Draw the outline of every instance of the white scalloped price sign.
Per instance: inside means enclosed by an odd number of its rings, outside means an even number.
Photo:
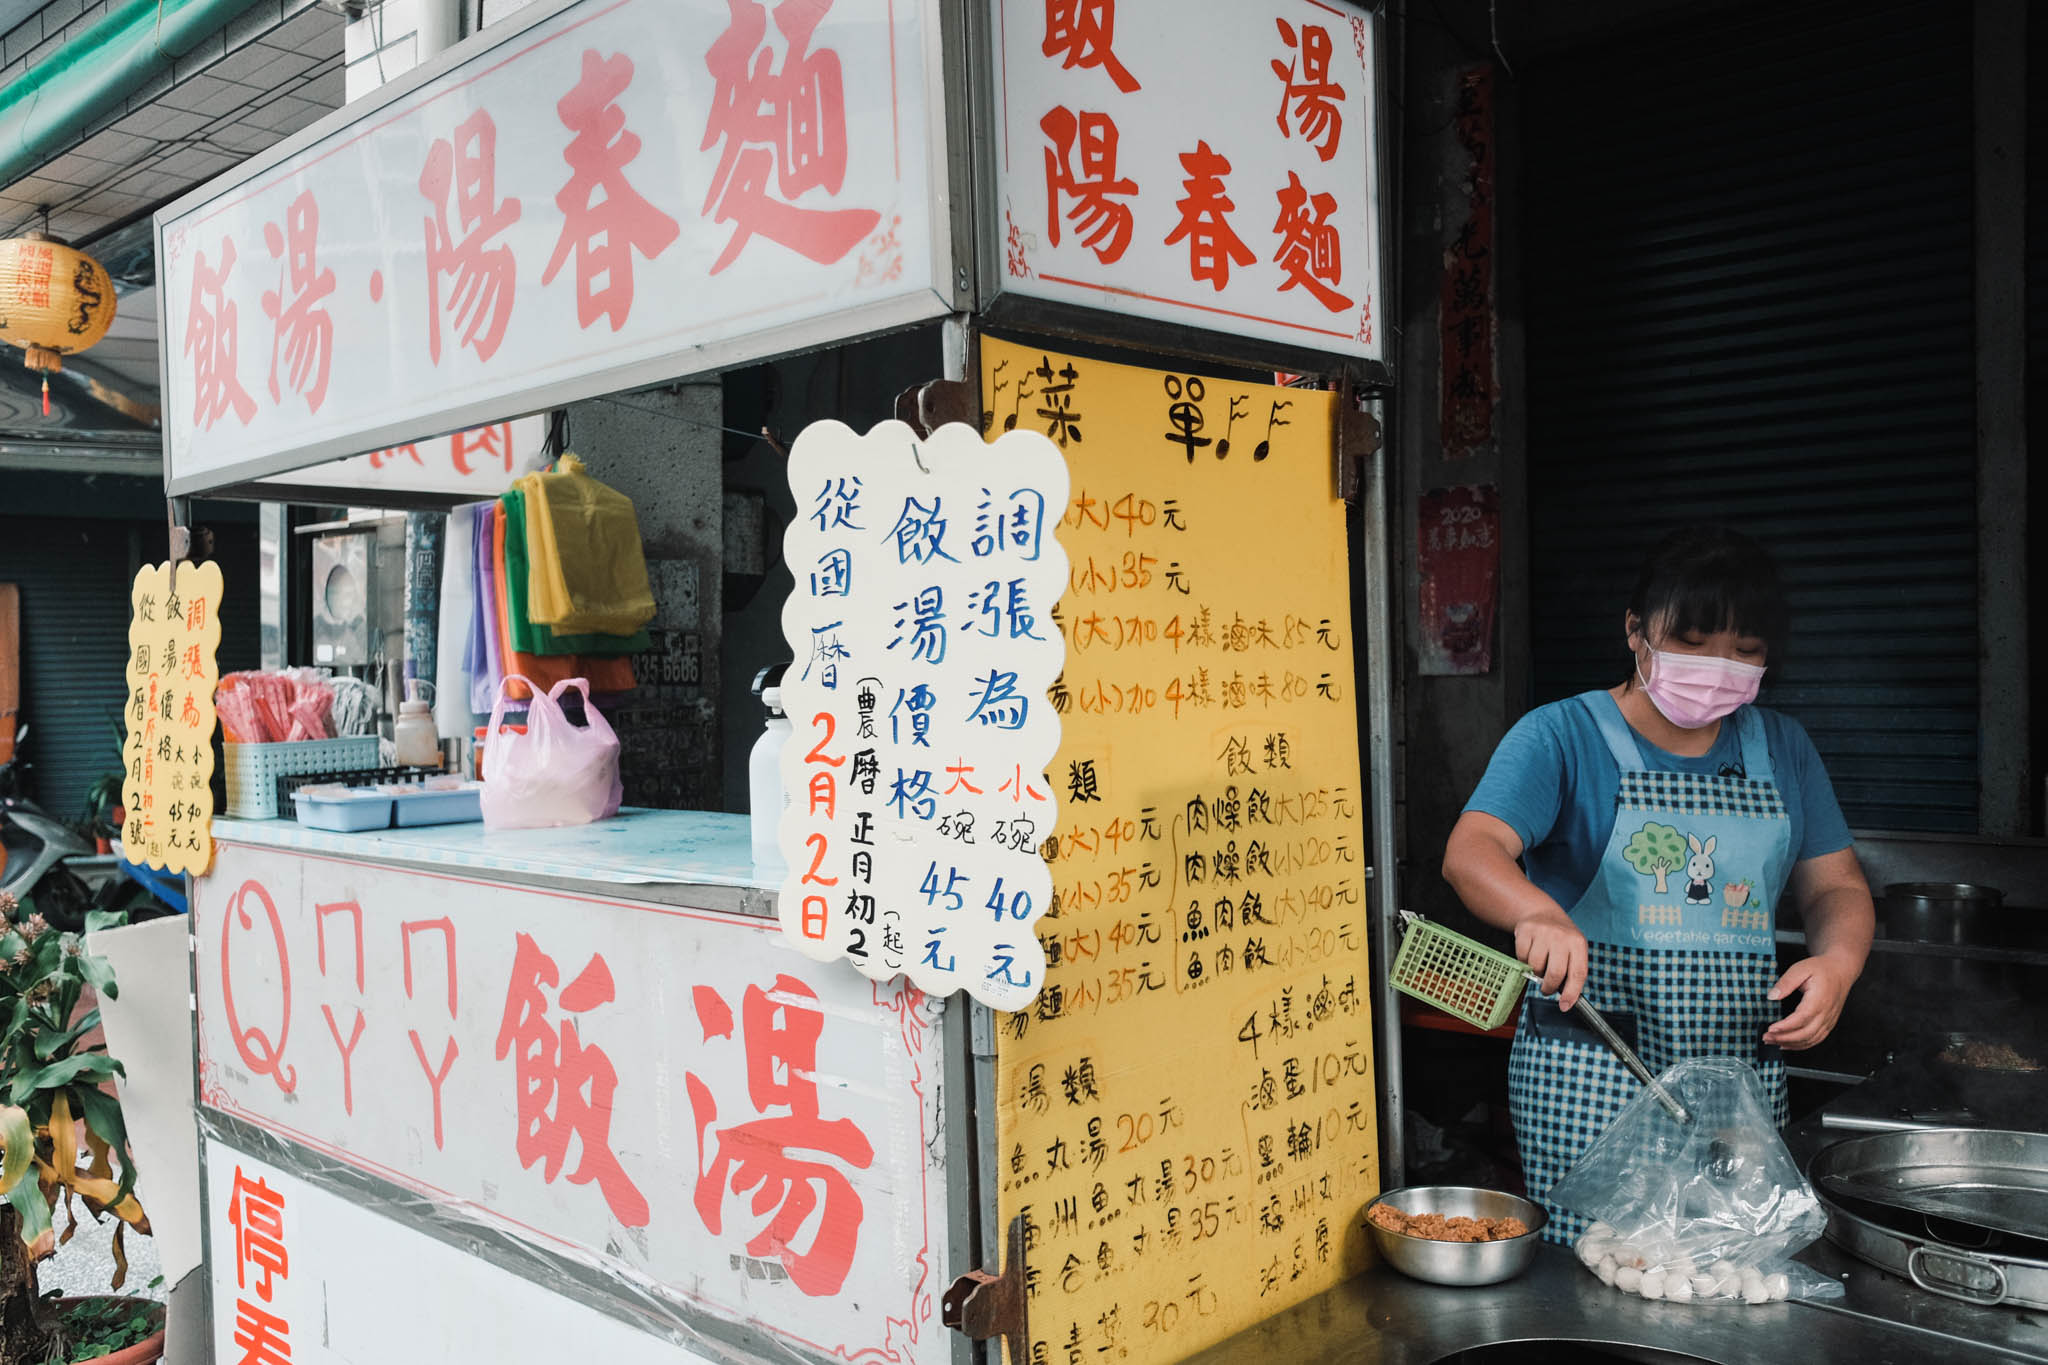
[[[925,440],[893,420],[861,436],[837,421],[812,424],[796,441],[788,467],[799,516],[785,536],[785,556],[796,581],[782,618],[793,659],[780,690],[795,732],[783,751],[781,849],[789,867],[778,910],[785,935],[814,960],[844,957],[874,980],[907,973],[920,989],[940,995],[963,989],[998,1010],[1020,1010],[1038,994],[1046,965],[1033,927],[1049,906],[1053,883],[1039,848],[1055,828],[1058,801],[1045,772],[1059,746],[1061,726],[1047,692],[1065,665],[1065,641],[1051,613],[1066,585],[1069,560],[1056,538],[1070,483],[1062,451],[1036,432],[1010,432],[990,444],[965,425],[947,425]]]

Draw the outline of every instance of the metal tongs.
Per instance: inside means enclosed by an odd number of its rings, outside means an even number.
[[[1660,1105],[1680,1124],[1689,1125],[1693,1120],[1692,1115],[1659,1081],[1636,1053],[1582,995],[1569,1012],[1580,1016],[1597,1032],[1624,1064],[1647,1088]],[[1533,971],[1525,974],[1542,991],[1542,981]]]

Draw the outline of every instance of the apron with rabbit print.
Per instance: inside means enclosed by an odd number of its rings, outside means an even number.
[[[1783,1057],[1760,1039],[1782,1010],[1767,994],[1777,975],[1774,910],[1794,860],[1786,807],[1775,784],[1760,716],[1743,706],[1723,723],[1736,725],[1744,776],[1714,776],[1649,769],[1615,700],[1604,691],[1581,695],[1621,771],[1616,814],[1607,850],[1587,891],[1569,913],[1590,943],[1585,997],[1629,1040],[1654,1074],[1688,1057],[1727,1056],[1755,1064],[1781,1127],[1788,1118]],[[1574,1016],[1530,987],[1509,1060],[1510,1102],[1527,1188],[1548,1212],[1547,1240],[1571,1242],[1588,1221],[1546,1200],[1547,1192],[1642,1088],[1602,1040]]]

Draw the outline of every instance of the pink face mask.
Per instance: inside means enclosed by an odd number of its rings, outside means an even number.
[[[1643,681],[1644,691],[1654,706],[1671,723],[1683,729],[1699,729],[1720,720],[1756,698],[1766,668],[1718,656],[1652,651],[1651,675]]]

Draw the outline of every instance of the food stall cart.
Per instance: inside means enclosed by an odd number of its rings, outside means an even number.
[[[252,1360],[864,1360],[1479,1359],[1487,1347],[1562,1340],[1573,1356],[1752,1358],[1761,1334],[1873,1359],[1912,1359],[1929,1334],[2040,1354],[2039,1328],[1852,1269],[1848,1314],[1780,1304],[1740,1317],[1618,1299],[1548,1248],[1526,1278],[1476,1292],[1427,1287],[1369,1265],[1358,1210],[1401,1170],[1399,1045],[1383,959],[1395,909],[1385,486],[1364,394],[1385,383],[1379,19],[1343,0],[1043,4],[1003,0],[540,0],[160,214],[168,488],[174,499],[295,479],[326,489],[328,462],[681,378],[920,325],[943,330],[943,373],[898,401],[905,425],[804,434],[797,505],[822,514],[789,619],[820,678],[855,650],[827,614],[841,530],[904,536],[893,559],[945,572],[1058,544],[1067,576],[1055,603],[1027,572],[944,582],[944,617],[907,593],[893,639],[929,664],[948,637],[995,663],[1064,636],[1064,668],[1045,690],[984,691],[991,736],[1051,707],[1060,741],[1047,765],[938,753],[885,774],[916,889],[840,900],[808,889],[864,865],[756,868],[742,815],[641,809],[573,830],[494,832],[466,826],[329,835],[280,821],[214,821],[212,858],[191,889],[203,1217],[217,1357]],[[1060,452],[1065,483],[995,482],[916,521],[838,495],[946,468],[956,424]],[[1030,930],[980,947],[978,978],[945,983],[958,961],[879,932],[891,915],[972,909]],[[1013,856],[1038,848],[1047,893],[1027,902],[949,846],[999,833]],[[825,850],[853,811],[858,761],[826,779]],[[844,757],[822,735],[784,751],[788,773]]]
[[[906,534],[891,559],[946,568],[1059,544],[1064,582],[947,580],[953,639],[995,660],[1065,637],[1064,668],[1042,693],[983,691],[976,719],[991,740],[1050,710],[1060,739],[1050,764],[943,755],[887,773],[908,844],[942,880],[896,900],[961,910],[974,866],[938,852],[987,839],[1049,872],[1042,901],[974,883],[974,905],[1027,930],[972,981],[923,943],[878,968],[852,905],[805,895],[806,873],[754,867],[743,815],[632,809],[588,827],[511,833],[466,826],[334,834],[283,821],[215,820],[211,867],[192,884],[197,1067],[208,1275],[220,1358],[540,1361],[594,1348],[627,1359],[898,1360],[1018,1359],[1174,1360],[1296,1304],[1365,1266],[1357,1213],[1395,1163],[1397,1095],[1371,963],[1393,904],[1383,492],[1368,396],[1383,380],[1378,17],[1321,0],[1205,7],[1198,25],[1167,0],[1056,7],[997,0],[541,0],[160,213],[168,492],[255,492],[365,451],[915,325],[942,327],[945,368],[874,432],[926,473],[964,435],[1036,442],[1064,477],[1000,489]],[[791,488],[820,531],[869,528],[829,486]],[[821,616],[797,667],[845,658]],[[967,794],[1016,807],[1005,820],[962,818]],[[806,564],[797,596],[812,608],[830,592]],[[882,458],[848,455],[841,494]]]

